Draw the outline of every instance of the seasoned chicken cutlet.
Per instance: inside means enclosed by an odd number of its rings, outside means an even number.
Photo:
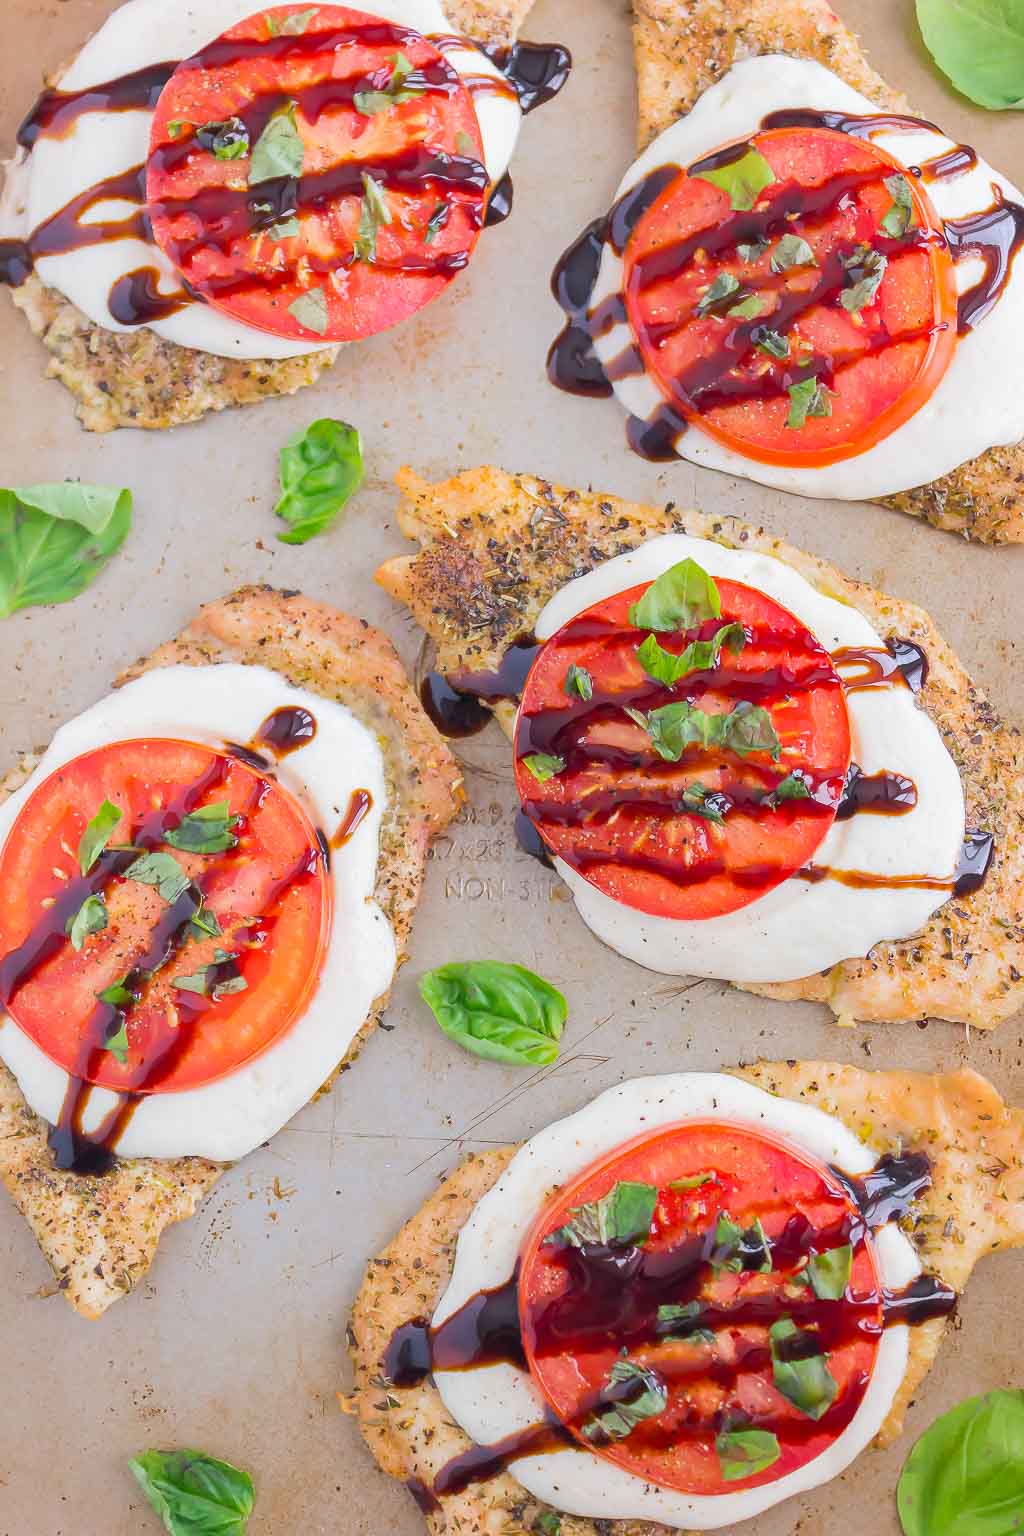
[[[1024,856],[1019,831],[1022,809],[1024,753],[1018,728],[1005,726],[922,610],[845,578],[840,571],[749,524],[674,507],[652,508],[593,492],[571,491],[531,477],[484,467],[435,486],[404,470],[399,523],[421,552],[385,562],[376,579],[407,607],[437,646],[437,668],[445,674],[494,668],[511,642],[530,633],[543,606],[565,583],[656,535],[679,531],[733,547],[766,552],[791,565],[815,587],[859,609],[883,636],[898,634],[921,645],[930,663],[929,676],[917,699],[938,727],[962,778],[969,826],[994,835],[995,856],[986,880],[973,895],[949,899],[914,938],[876,945],[866,959],[851,959],[801,981],[747,988],[765,995],[823,1002],[843,1021],[908,1021],[934,1016],[989,1029],[1013,1015],[1024,1001],[1024,912],[1021,905]],[[496,711],[508,729],[515,705],[503,704]]]
[[[943,1075],[896,1071],[871,1072],[827,1062],[758,1063],[735,1074],[778,1096],[809,1103],[839,1118],[877,1153],[923,1151],[930,1157],[932,1182],[903,1224],[925,1269],[960,1292],[983,1255],[1024,1245],[1024,1175],[1021,1154],[1024,1114],[1006,1106],[990,1083],[969,1069]],[[381,1470],[410,1486],[428,1490],[441,1467],[468,1448],[468,1437],[454,1424],[431,1379],[407,1389],[382,1382],[383,1356],[396,1329],[416,1318],[430,1318],[448,1285],[458,1236],[478,1201],[491,1189],[518,1149],[505,1146],[466,1158],[370,1266],[351,1315],[350,1345],[355,1371],[354,1390],[344,1405],[357,1416],[365,1439]],[[657,1536],[665,1528],[641,1521],[583,1519],[549,1510],[516,1481],[514,1461],[509,1470],[432,1505],[422,1498],[430,1530],[472,1536],[501,1531],[511,1536],[547,1529],[540,1517],[560,1518],[561,1536]],[[877,1442],[885,1446],[900,1434],[906,1409],[936,1357],[947,1322],[934,1319],[910,1330],[910,1355],[904,1378]]]
[[[251,586],[205,607],[180,635],[122,674],[121,684],[157,667],[235,662],[272,668],[291,683],[345,704],[379,738],[384,753],[390,796],[380,842],[375,897],[394,930],[400,956],[405,949],[422,882],[429,842],[456,813],[461,780],[457,765],[421,709],[389,640],[362,621],[300,596]],[[11,1073],[0,1063],[0,1178],[32,1229],[69,1303],[84,1316],[95,1318],[132,1289],[150,1268],[163,1228],[192,1214],[225,1167],[197,1157],[117,1159],[112,1171],[100,1177],[58,1170],[47,1142],[48,1126],[28,1108]],[[346,1070],[378,1023],[389,999],[381,996],[337,1069]],[[3,798],[14,792],[33,769],[27,760],[2,783]]]

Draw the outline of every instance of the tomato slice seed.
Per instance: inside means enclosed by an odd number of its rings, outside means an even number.
[[[317,984],[330,929],[333,894],[315,830],[297,802],[278,783],[236,757],[196,743],[153,738],[118,743],[93,750],[56,769],[25,802],[0,852],[0,1004],[50,1058],[70,1074],[106,1087],[146,1094],[194,1088],[232,1073],[281,1038],[301,1015]],[[122,814],[84,875],[78,854],[87,826],[106,801]],[[216,852],[192,851],[211,830],[224,833]],[[92,904],[73,941],[68,929],[87,899]],[[187,822],[188,837],[175,830],[196,810],[213,819]]]

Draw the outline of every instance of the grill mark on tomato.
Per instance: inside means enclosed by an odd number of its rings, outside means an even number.
[[[394,1331],[383,1357],[383,1376],[394,1387],[406,1390],[426,1380],[434,1370],[463,1371],[503,1363],[526,1369],[525,1335],[536,1359],[613,1343],[627,1351],[685,1333],[658,1321],[658,1307],[694,1300],[717,1244],[714,1228],[662,1251],[597,1243],[558,1250],[571,1278],[568,1290],[523,1318],[519,1306],[519,1263],[504,1285],[476,1293],[436,1328],[416,1318]],[[922,1275],[897,1292],[881,1287],[833,1301],[808,1293],[794,1297],[764,1293],[729,1303],[704,1303],[692,1326],[725,1333],[746,1325],[769,1327],[783,1316],[816,1330],[815,1343],[825,1353],[861,1335],[875,1337],[891,1323],[915,1325],[954,1312],[957,1293],[934,1276]],[[849,1177],[834,1167],[836,1219],[817,1228],[802,1212],[794,1212],[770,1247],[774,1266],[788,1270],[811,1254],[848,1244],[859,1249],[871,1231],[903,1217],[932,1180],[927,1156],[913,1153],[900,1157],[886,1156],[863,1177]],[[607,1385],[587,1399],[569,1422],[548,1409],[542,1420],[491,1445],[474,1445],[448,1462],[434,1478],[434,1499],[458,1493],[471,1483],[488,1480],[522,1457],[580,1447],[574,1433],[603,1409],[639,1397],[645,1383],[636,1379]],[[793,1444],[823,1433],[838,1435],[853,1418],[867,1388],[869,1376],[860,1371],[820,1420],[780,1417],[771,1413],[741,1415],[745,1426],[771,1429],[780,1439]],[[709,1378],[729,1390],[743,1371],[764,1370],[771,1362],[771,1351],[756,1341],[741,1342],[734,1362],[707,1355],[660,1360],[652,1367],[665,1382]],[[630,1434],[630,1445],[655,1449],[714,1435],[721,1426],[721,1413],[660,1426],[656,1418],[640,1422]]]

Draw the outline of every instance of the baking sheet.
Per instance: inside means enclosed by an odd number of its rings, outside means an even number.
[[[385,1024],[336,1090],[223,1179],[196,1218],[167,1232],[148,1280],[97,1324],[77,1318],[58,1295],[28,1229],[2,1195],[0,1202],[0,1536],[120,1536],[158,1529],[125,1469],[128,1456],[147,1446],[196,1445],[251,1468],[260,1489],[251,1536],[327,1533],[420,1536],[423,1521],[405,1491],[378,1473],[334,1394],[345,1384],[344,1321],[364,1266],[465,1151],[523,1137],[628,1075],[716,1066],[754,1057],[824,1056],[869,1066],[978,1067],[1013,1101],[1024,1102],[1021,1024],[1013,1020],[990,1038],[945,1025],[837,1029],[817,1006],[758,1001],[711,982],[692,986],[631,967],[588,936],[554,877],[517,850],[510,830],[513,796],[497,727],[463,746],[471,802],[435,849],[411,952]],[[391,477],[403,461],[437,478],[484,461],[646,500],[670,499],[761,521],[861,578],[925,604],[1002,712],[1024,715],[1017,651],[1024,549],[976,549],[884,509],[802,501],[683,465],[664,469],[627,454],[618,407],[559,395],[544,383],[544,355],[560,319],[547,285],[556,255],[607,202],[633,152],[633,83],[627,8],[622,0],[539,0],[526,35],[570,44],[577,66],[563,97],[526,122],[514,169],[517,201],[511,222],[487,235],[467,276],[411,325],[362,345],[313,391],[165,434],[84,434],[62,388],[42,378],[43,354],[7,301],[0,302],[0,483],[13,484],[75,476],[133,487],[137,522],[128,544],[87,595],[61,609],[28,611],[0,625],[0,772],[102,693],[123,664],[180,629],[198,604],[248,580],[298,587],[383,625],[411,665],[420,642],[410,622],[371,582],[378,561],[400,550]],[[914,1434],[964,1394],[1012,1384],[1021,1327],[1008,1300],[1024,1289],[1024,1254],[983,1264],[897,1447],[864,1455],[842,1479],[757,1521],[762,1536],[822,1536],[842,1523],[888,1536],[898,1530],[890,1494]],[[449,1047],[415,996],[418,973],[445,960],[489,956],[535,966],[566,992],[572,1007],[560,1064],[534,1076],[477,1061]],[[323,413],[349,418],[363,430],[369,478],[342,527],[301,549],[275,542],[275,450],[290,432]],[[1017,115],[975,112],[938,81],[915,38],[911,0],[845,0],[844,16],[861,31],[873,58],[922,110],[1024,181],[1024,124]],[[0,68],[0,143],[7,147],[43,71],[68,57],[111,9],[107,0],[3,0],[8,25]]]

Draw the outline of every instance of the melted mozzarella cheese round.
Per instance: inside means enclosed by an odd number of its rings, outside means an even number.
[[[525,1144],[492,1189],[478,1203],[459,1237],[451,1281],[432,1320],[435,1328],[479,1290],[496,1288],[508,1281],[523,1244],[551,1191],[624,1142],[655,1128],[693,1119],[725,1119],[784,1137],[804,1152],[855,1177],[868,1171],[877,1159],[842,1122],[808,1105],[779,1098],[724,1074],[692,1073],[633,1080],[605,1092],[578,1113],[545,1129]],[[870,1384],[850,1424],[821,1455],[793,1473],[763,1487],[711,1496],[691,1496],[654,1485],[581,1448],[520,1459],[511,1464],[512,1475],[530,1492],[563,1512],[585,1517],[652,1521],[683,1529],[715,1529],[749,1517],[835,1477],[870,1443],[888,1414],[905,1372],[908,1354],[907,1326],[898,1324],[883,1331]],[[462,1371],[433,1373],[437,1389],[452,1416],[478,1444],[491,1444],[537,1423],[545,1414],[544,1398],[526,1371],[506,1364]],[[921,1272],[912,1243],[891,1225],[874,1235],[881,1283],[892,1290],[905,1286]]]
[[[606,895],[558,858],[554,866],[569,885],[583,921],[611,948],[651,970],[748,982],[780,982],[801,978],[848,958],[865,955],[878,941],[902,939],[918,931],[950,894],[921,887],[858,888],[825,878],[816,884],[795,876],[736,912],[694,922],[647,915]],[[918,791],[917,805],[900,817],[862,813],[834,823],[814,856],[814,865],[887,877],[923,875],[949,879],[956,867],[965,829],[964,795],[958,772],[935,725],[904,686],[893,686],[848,693],[853,760],[868,774],[887,770],[911,778]],[[684,558],[692,558],[713,576],[736,580],[766,593],[795,615],[831,653],[842,647],[881,647],[885,643],[858,610],[819,592],[793,568],[773,557],[677,533],[650,540],[635,551],[615,558],[567,584],[544,607],[536,625],[536,636],[543,641],[592,604],[655,578]]]
[[[1019,338],[1024,328],[1024,264],[1015,263],[1002,295],[987,317],[958,344],[952,364],[929,399],[911,418],[866,452],[838,463],[819,467],[778,466],[756,461],[718,443],[691,422],[673,446],[688,461],[805,496],[868,500],[934,481],[992,446],[1018,442],[1024,434],[1024,393]],[[807,108],[861,115],[877,113],[877,106],[818,63],[771,54],[741,61],[704,94],[687,116],[675,122],[653,142],[627,173],[615,196],[620,197],[653,170],[666,164],[690,165],[723,144],[755,134],[767,115],[777,110]],[[1012,201],[1024,203],[1024,195],[982,159],[966,173],[928,183],[927,191],[940,219],[960,218],[992,207],[996,187]],[[925,130],[873,132],[872,141],[909,169],[956,147],[942,133]],[[613,387],[625,410],[646,421],[665,398],[647,372],[616,381]],[[623,263],[606,243],[592,307],[621,289]],[[622,322],[593,342],[601,363],[610,364],[633,340],[628,326]],[[981,260],[971,257],[956,266],[959,292],[976,284],[983,271]]]
[[[346,845],[332,853],[333,921],[319,982],[306,1010],[280,1040],[231,1075],[198,1088],[143,1096],[114,1151],[125,1157],[201,1155],[220,1162],[239,1158],[272,1135],[307,1103],[335,1069],[367,1017],[375,999],[390,988],[397,960],[391,925],[374,900],[379,834],[387,800],[384,762],[376,737],[343,706],[289,685],[280,675],[259,666],[181,666],[149,671],[60,728],[29,781],[0,808],[0,847],[33,789],[66,761],[112,742],[148,737],[183,739],[216,747],[252,739],[262,722],[279,706],[303,706],[317,721],[316,736],[274,769],[278,781],[297,798],[314,825],[331,832],[342,820],[353,792],[363,788],[372,794],[373,806]],[[30,1107],[52,1125],[58,1120],[70,1078],[9,1017],[0,1013],[0,1057],[14,1074]],[[121,1097],[98,1086],[90,1092],[82,1127],[95,1131]]]
[[[85,113],[65,138],[40,136],[27,158],[22,151],[12,166],[3,234],[24,236],[89,187],[147,161],[152,110]],[[190,57],[230,27],[261,9],[258,0],[130,0],[115,11],[81,51],[60,80],[61,90],[77,91],[164,61],[177,61]],[[137,329],[117,322],[108,308],[109,290],[117,280],[142,266],[154,267],[163,277],[161,292],[180,291],[180,275],[155,243],[124,239],[37,260],[39,279],[60,291],[95,323],[117,333]],[[175,343],[217,355],[241,358],[283,358],[323,350],[337,344],[296,342],[250,327],[209,305],[197,302],[166,318],[151,322],[147,328]],[[518,103],[503,95],[474,94],[474,103],[483,139],[485,164],[493,183],[505,172],[514,147],[521,119]],[[369,13],[430,35],[451,33],[439,0],[372,0]],[[465,50],[446,50],[446,61],[463,76],[502,75],[489,58],[467,42]],[[86,217],[87,223],[129,217],[136,206],[110,200],[97,204]]]

